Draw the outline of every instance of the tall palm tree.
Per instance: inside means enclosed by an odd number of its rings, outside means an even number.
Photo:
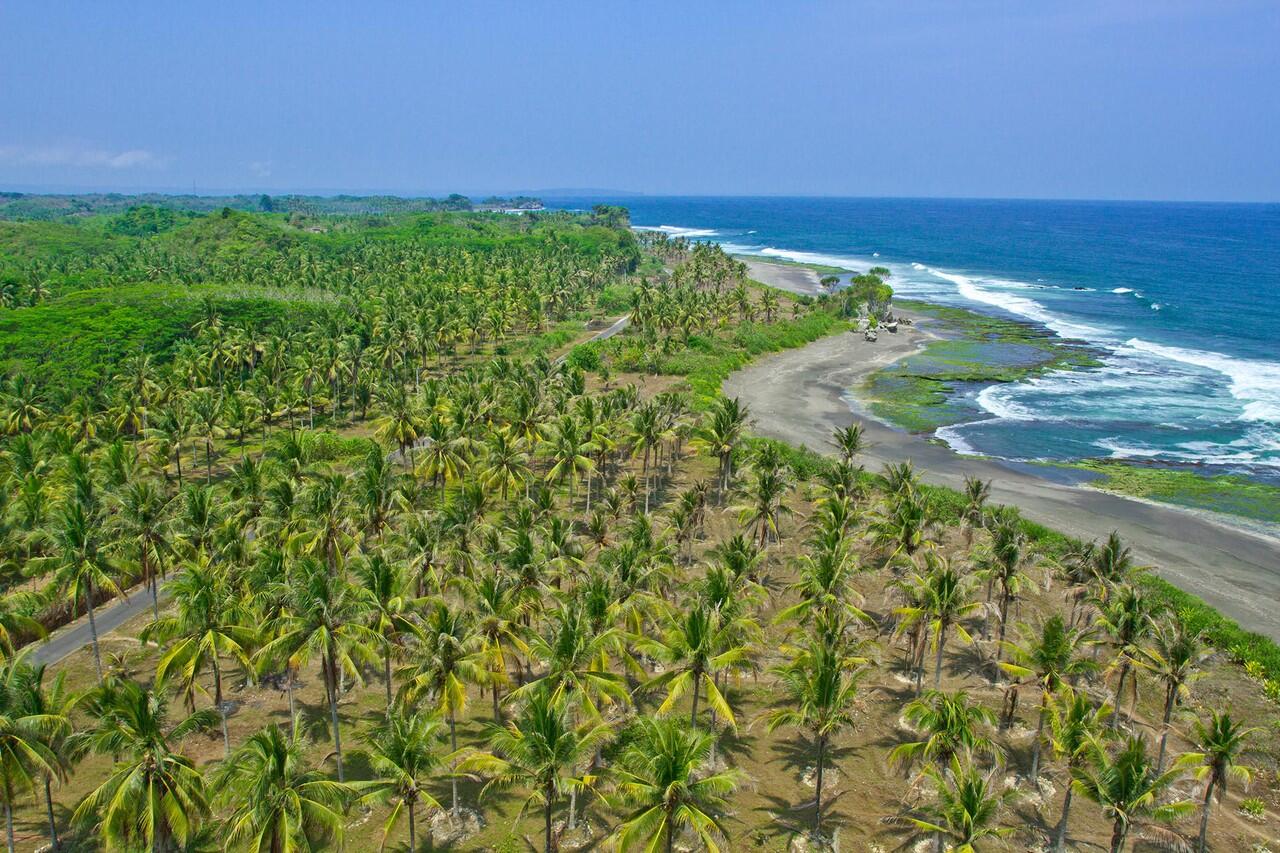
[[[586,719],[601,717],[601,705],[628,701],[629,695],[625,679],[609,667],[610,654],[618,647],[620,636],[615,628],[607,627],[597,632],[584,608],[575,602],[559,608],[551,615],[543,632],[529,637],[528,644],[530,661],[541,661],[544,666],[544,673],[511,693],[511,698],[519,698],[546,689],[557,699],[565,696]]]
[[[120,496],[118,510],[114,517],[117,544],[128,559],[135,560],[142,580],[151,593],[152,599],[153,618],[159,619],[158,596],[158,576],[165,558],[172,556],[173,548],[168,524],[171,499],[167,497],[148,480],[135,480],[127,485]]]
[[[937,767],[948,767],[953,758],[961,754],[983,754],[998,759],[1002,753],[986,732],[996,724],[995,714],[983,706],[972,702],[964,691],[949,693],[931,690],[909,704],[904,711],[904,719],[922,736],[920,740],[901,743],[890,752],[890,761],[910,764],[921,758]]]
[[[53,808],[52,785],[55,779],[65,779],[76,759],[70,715],[77,698],[66,686],[65,672],[59,672],[51,685],[45,683],[46,665],[27,667],[18,660],[6,665],[6,670],[16,669],[22,676],[19,681],[21,706],[26,716],[50,721],[42,741],[53,761],[50,767],[40,769],[43,785],[46,816],[50,835],[51,848],[56,851],[61,848]],[[0,693],[0,705],[11,700],[7,693]],[[0,674],[0,684],[6,684],[9,671]]]
[[[366,754],[375,778],[366,782],[355,783],[353,787],[362,794],[362,800],[383,805],[394,804],[383,826],[383,846],[403,815],[407,815],[410,851],[417,851],[416,810],[420,804],[429,809],[442,809],[441,805],[427,789],[427,782],[447,773],[448,756],[444,754],[442,724],[439,718],[431,714],[393,712],[389,707],[387,716],[367,732],[364,738]]]
[[[1185,756],[1179,762],[1184,765],[1194,762],[1199,765],[1196,772],[1198,778],[1205,780],[1205,790],[1201,807],[1201,819],[1198,838],[1197,853],[1206,853],[1208,824],[1212,802],[1215,797],[1220,802],[1225,794],[1229,780],[1235,779],[1247,784],[1252,775],[1252,769],[1240,762],[1247,738],[1258,729],[1244,727],[1231,718],[1230,712],[1212,711],[1207,721],[1197,720],[1195,726],[1197,747],[1199,751]]]
[[[106,779],[79,802],[71,821],[83,827],[93,826],[107,848],[164,850],[191,839],[209,810],[205,781],[191,759],[173,750],[171,744],[216,725],[217,713],[205,708],[171,725],[165,693],[147,689],[132,681],[113,681],[90,692],[84,703],[92,719],[91,727],[81,736],[83,747],[97,754],[115,756],[115,762]]]
[[[1148,596],[1139,588],[1131,584],[1123,584],[1101,601],[1101,613],[1098,620],[1098,626],[1107,636],[1115,651],[1115,656],[1108,670],[1116,674],[1116,682],[1114,704],[1117,714],[1112,719],[1112,725],[1117,724],[1122,711],[1125,686],[1136,664],[1142,660],[1146,641],[1154,629],[1154,605]],[[1138,683],[1135,677],[1131,685],[1132,698],[1136,704]]]
[[[54,549],[48,561],[52,564],[54,585],[63,590],[74,605],[83,603],[88,613],[94,659],[99,681],[104,679],[95,614],[95,599],[100,590],[118,595],[122,593],[104,549],[102,539],[103,520],[100,511],[77,499],[70,498],[64,506],[60,522],[52,534]]]
[[[550,690],[538,689],[529,694],[515,717],[505,726],[492,726],[489,736],[490,751],[471,755],[460,765],[460,769],[480,772],[490,777],[484,790],[520,787],[529,792],[524,807],[537,803],[542,804],[544,821],[544,850],[549,853],[553,850],[553,816],[555,807],[567,792],[588,789],[594,784],[594,777],[580,772],[582,766],[611,735],[610,727],[598,720],[575,725],[573,712],[564,698],[556,698]],[[567,824],[572,825],[574,818],[571,814]]]
[[[528,479],[532,474],[528,461],[528,455],[524,449],[524,441],[507,427],[491,431],[486,442],[480,481],[487,489],[500,491],[503,501],[507,500],[510,488],[518,487]]]
[[[966,474],[963,491],[965,503],[962,513],[965,528],[966,542],[972,544],[974,531],[985,526],[986,514],[986,505],[990,495],[991,482],[982,480]]]
[[[1043,623],[1038,633],[1025,625],[1021,627],[1023,643],[1005,643],[1011,661],[1000,663],[1001,668],[1011,676],[1021,679],[1033,679],[1040,689],[1041,696],[1037,716],[1036,732],[1032,747],[1032,760],[1029,778],[1035,783],[1038,779],[1043,731],[1051,697],[1069,681],[1073,683],[1076,678],[1097,669],[1096,662],[1079,655],[1088,640],[1080,631],[1068,628],[1060,615],[1055,614]]]
[[[1164,697],[1161,735],[1156,765],[1158,771],[1163,769],[1169,731],[1174,710],[1190,696],[1190,684],[1201,675],[1199,668],[1209,654],[1204,648],[1201,633],[1192,631],[1182,619],[1170,618],[1160,622],[1155,631],[1151,643],[1142,649],[1139,665],[1150,672],[1164,688]]]
[[[590,455],[594,450],[576,417],[566,413],[552,427],[546,450],[551,464],[547,472],[546,479],[550,483],[568,482],[568,494],[571,505],[574,498],[575,488],[578,476],[582,473],[590,471],[594,464]]]
[[[999,630],[997,639],[998,659],[1003,660],[1008,621],[1012,606],[1030,580],[1027,569],[1035,561],[1035,555],[1030,552],[1026,536],[1016,515],[1007,512],[998,519],[992,531],[988,553],[982,558],[981,569],[989,584],[988,592],[993,584],[997,587],[999,623]]]
[[[767,718],[768,731],[772,732],[784,725],[805,729],[811,732],[816,742],[816,776],[815,833],[821,836],[823,787],[827,745],[831,738],[853,723],[855,716],[855,702],[862,670],[850,667],[845,657],[829,643],[815,641],[789,664],[775,671],[786,694],[785,705],[770,712]]]
[[[964,619],[982,607],[973,597],[974,587],[972,576],[960,575],[944,558],[930,557],[930,571],[925,575],[914,574],[910,582],[915,591],[911,605],[899,608],[895,611],[901,618],[899,630],[907,629],[919,622],[926,622],[935,649],[934,690],[939,688],[943,665],[944,650],[948,631],[953,627],[965,643],[972,643],[972,638],[962,624]]]
[[[687,727],[675,718],[642,718],[635,723],[634,737],[620,756],[615,773],[615,788],[621,802],[631,807],[610,838],[619,849],[637,849],[674,851],[677,837],[686,830],[691,830],[708,850],[718,851],[717,839],[725,837],[721,814],[738,783],[738,774],[732,770],[714,771],[707,766],[714,734]]]
[[[323,772],[308,768],[305,759],[306,744],[295,731],[290,735],[274,723],[249,737],[213,775],[214,791],[232,808],[227,820],[226,848],[253,853],[281,853],[326,849],[326,842],[341,842],[345,823],[343,815],[354,793],[347,785],[329,780]]]
[[[403,563],[389,560],[383,553],[376,552],[363,558],[355,565],[356,584],[363,595],[367,627],[378,636],[383,655],[383,670],[387,708],[390,713],[393,701],[392,660],[399,646],[414,633],[413,612],[422,601],[412,594],[412,582]]]
[[[528,655],[529,647],[525,640],[527,632],[522,620],[529,609],[529,602],[521,595],[518,584],[497,573],[487,573],[476,581],[464,580],[464,587],[468,600],[474,602],[477,632],[483,640],[482,654],[487,663],[489,685],[492,691],[494,723],[501,723],[500,691],[511,681],[507,675],[508,657],[514,653]]]
[[[736,725],[732,709],[716,683],[718,674],[739,665],[746,660],[749,650],[740,640],[740,635],[734,624],[723,624],[720,618],[704,606],[693,606],[685,614],[674,616],[661,638],[642,638],[636,642],[637,648],[660,660],[664,667],[663,672],[646,682],[645,689],[665,689],[666,697],[658,710],[662,714],[668,713],[679,699],[691,689],[690,727],[698,727],[699,698],[705,697],[712,711],[722,717],[732,726]]]
[[[266,663],[284,661],[288,673],[296,672],[308,663],[313,656],[319,658],[330,714],[339,782],[345,782],[338,711],[342,676],[348,676],[359,682],[362,677],[360,664],[374,660],[380,637],[366,626],[364,598],[356,587],[345,579],[330,573],[324,564],[313,558],[305,558],[294,565],[285,583],[282,610],[267,629],[271,640],[259,650],[260,660]]]
[[[1055,756],[1065,763],[1068,779],[1061,815],[1055,832],[1054,853],[1062,853],[1065,849],[1070,811],[1075,790],[1071,780],[1084,763],[1093,756],[1096,749],[1112,732],[1106,722],[1111,713],[1110,705],[1095,706],[1086,693],[1078,692],[1067,686],[1050,698],[1048,709],[1050,744]]]
[[[15,846],[13,811],[15,799],[22,789],[34,789],[39,778],[65,777],[65,766],[50,744],[66,736],[70,728],[66,715],[59,709],[33,708],[28,700],[33,679],[37,684],[39,679],[21,655],[0,663],[0,781],[5,813],[8,851],[13,853]],[[51,832],[56,840],[56,830],[51,822]]]
[[[737,398],[718,397],[714,403],[707,419],[697,433],[700,442],[708,448],[718,460],[717,489],[721,495],[725,494],[733,479],[733,455],[740,445],[750,416],[748,407]]]
[[[972,766],[971,762],[954,755],[949,764],[947,774],[936,768],[928,768],[924,775],[933,783],[937,800],[923,804],[915,815],[906,818],[916,829],[934,837],[936,851],[954,850],[958,853],[975,853],[988,847],[987,840],[996,841],[1013,833],[1013,829],[996,826],[1001,808],[1012,792],[1000,792],[993,770],[984,774]]]
[[[1147,753],[1147,744],[1143,736],[1128,737],[1114,753],[1099,745],[1095,745],[1091,763],[1072,769],[1074,790],[1102,807],[1103,815],[1112,822],[1111,853],[1120,853],[1124,850],[1129,832],[1134,824],[1145,819],[1167,822],[1194,811],[1195,804],[1186,799],[1161,803],[1161,797],[1184,772],[1184,767],[1177,763],[1168,771],[1157,773]]]
[[[160,686],[176,679],[184,692],[188,708],[194,709],[194,695],[206,670],[212,673],[214,685],[214,710],[220,718],[225,754],[230,755],[230,742],[223,702],[223,674],[221,658],[228,657],[246,672],[252,672],[249,656],[258,634],[249,624],[249,614],[233,590],[224,565],[211,563],[204,557],[198,557],[168,584],[176,606],[175,614],[153,621],[139,636],[143,642],[154,641],[169,645],[157,665],[156,678]]]
[[[400,699],[409,705],[425,700],[448,721],[451,750],[456,754],[458,749],[456,726],[458,715],[466,710],[467,685],[482,683],[486,675],[481,659],[481,640],[468,613],[451,607],[443,601],[438,601],[425,615],[422,625],[418,628],[417,645],[412,651],[410,662],[400,670]],[[456,776],[452,781],[451,815],[458,816],[460,808]]]

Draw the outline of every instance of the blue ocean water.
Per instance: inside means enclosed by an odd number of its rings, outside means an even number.
[[[892,270],[891,284],[899,294],[1035,322],[1062,336],[1088,341],[1105,354],[1101,368],[1055,372],[1031,380],[973,391],[974,420],[937,432],[957,450],[1014,459],[1062,460],[1104,458],[1156,461],[1280,480],[1280,205],[980,200],[784,198],[629,198],[615,200],[631,209],[633,224],[722,243],[729,251],[865,269],[878,263]],[[561,206],[590,206],[585,201],[559,200]]]

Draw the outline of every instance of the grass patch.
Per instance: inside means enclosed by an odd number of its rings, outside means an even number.
[[[1280,487],[1253,481],[1243,476],[1229,475],[1206,476],[1192,471],[1140,466],[1119,462],[1096,460],[1077,461],[1072,466],[1102,474],[1103,478],[1088,484],[1096,488],[1196,509],[1202,509],[1280,524]]]

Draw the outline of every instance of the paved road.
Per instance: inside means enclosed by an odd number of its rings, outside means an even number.
[[[29,659],[32,664],[57,664],[71,654],[91,643],[91,634],[87,616],[55,631],[46,642],[37,643],[33,648]],[[103,637],[134,618],[150,610],[152,603],[150,594],[140,586],[131,590],[127,598],[115,600],[94,610],[99,637]],[[163,585],[159,596],[162,603],[169,597]]]
[[[82,618],[54,632],[47,641],[36,645],[31,652],[30,659],[32,663],[56,664],[92,641],[87,616]],[[98,608],[95,613],[99,637],[103,637],[151,608],[151,598],[144,588],[136,587],[126,599],[114,601]],[[624,315],[608,327],[590,338],[590,342],[605,340],[625,330],[629,324],[630,315]],[[163,585],[159,596],[162,603],[169,597]],[[566,359],[567,353],[554,360],[558,364]],[[388,457],[393,458],[399,456],[398,451],[393,451]]]

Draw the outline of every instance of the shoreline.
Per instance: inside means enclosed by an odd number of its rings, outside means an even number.
[[[750,407],[756,433],[829,454],[831,431],[856,421],[863,424],[870,446],[861,459],[871,469],[911,459],[926,482],[961,489],[966,475],[993,481],[991,501],[1018,507],[1026,518],[1082,540],[1102,539],[1117,530],[1142,563],[1155,567],[1159,575],[1236,620],[1243,627],[1280,641],[1280,614],[1272,604],[1280,598],[1280,539],[1219,521],[1190,510],[1086,487],[1056,483],[990,458],[966,456],[853,411],[845,397],[872,371],[921,350],[931,336],[912,324],[869,344],[861,336],[841,332],[801,348],[768,355],[734,373],[722,384],[724,394],[741,398]],[[757,268],[754,279],[793,292],[804,283]]]

